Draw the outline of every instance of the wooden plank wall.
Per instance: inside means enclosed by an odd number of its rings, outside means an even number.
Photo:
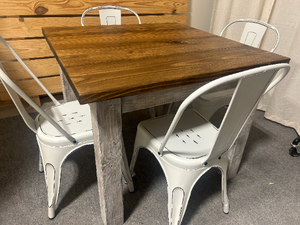
[[[139,14],[142,23],[154,23],[175,22],[185,24],[187,23],[188,0],[145,0],[141,1],[135,0],[44,0],[0,0],[0,34],[11,46],[53,95],[62,91],[59,75],[58,65],[51,51],[42,34],[41,27],[62,26],[81,26],[80,19],[83,12],[88,8],[103,5],[117,5],[130,8]],[[45,94],[31,78],[23,68],[14,58],[8,50],[0,43],[0,61],[3,65],[6,71],[25,92],[39,103],[39,98]],[[0,106],[12,103],[2,84],[0,82]],[[137,23],[136,17],[124,10],[122,13],[122,24]],[[99,19],[96,14],[88,13],[89,16],[85,18],[85,25],[100,25]]]

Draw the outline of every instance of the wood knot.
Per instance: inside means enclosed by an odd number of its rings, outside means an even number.
[[[24,22],[24,18],[23,17],[19,17],[19,21],[22,22]]]
[[[176,14],[177,13],[177,9],[183,6],[183,4],[178,2],[176,2],[172,5],[174,5],[174,10],[173,8],[172,14]]]
[[[38,6],[35,10],[35,13],[38,15],[43,15],[48,12],[48,9],[42,6]]]

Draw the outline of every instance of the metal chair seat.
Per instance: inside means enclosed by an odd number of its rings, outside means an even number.
[[[43,110],[52,118],[67,132],[75,138],[78,143],[90,142],[93,143],[93,137],[91,119],[90,113],[90,109],[88,105],[80,105],[77,100],[72,102],[64,103],[57,106],[52,106]],[[37,129],[37,133],[38,137],[42,142],[51,146],[69,145],[70,143],[65,137],[65,136],[58,131],[49,121],[39,114],[35,120]]]

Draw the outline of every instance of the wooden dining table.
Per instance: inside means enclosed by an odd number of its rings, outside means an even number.
[[[121,176],[121,164],[122,156],[127,164],[126,155],[122,154],[123,145],[122,128],[122,113],[153,107],[185,99],[188,95],[206,83],[223,76],[261,66],[280,63],[288,63],[290,59],[280,55],[252,47],[181,24],[171,23],[167,24],[141,24],[112,26],[44,27],[43,33],[60,66],[64,96],[67,101],[77,100],[82,104],[90,104],[94,137],[94,143],[101,214],[104,224],[123,224],[123,206]],[[233,155],[241,155],[244,149],[237,149]],[[238,163],[233,164],[233,171],[237,171]],[[245,145],[237,145],[241,148]]]

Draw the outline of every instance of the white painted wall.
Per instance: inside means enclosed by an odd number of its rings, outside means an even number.
[[[189,0],[188,19],[188,25],[195,28],[203,30],[208,32],[209,30],[211,17],[213,5],[214,0]]]

